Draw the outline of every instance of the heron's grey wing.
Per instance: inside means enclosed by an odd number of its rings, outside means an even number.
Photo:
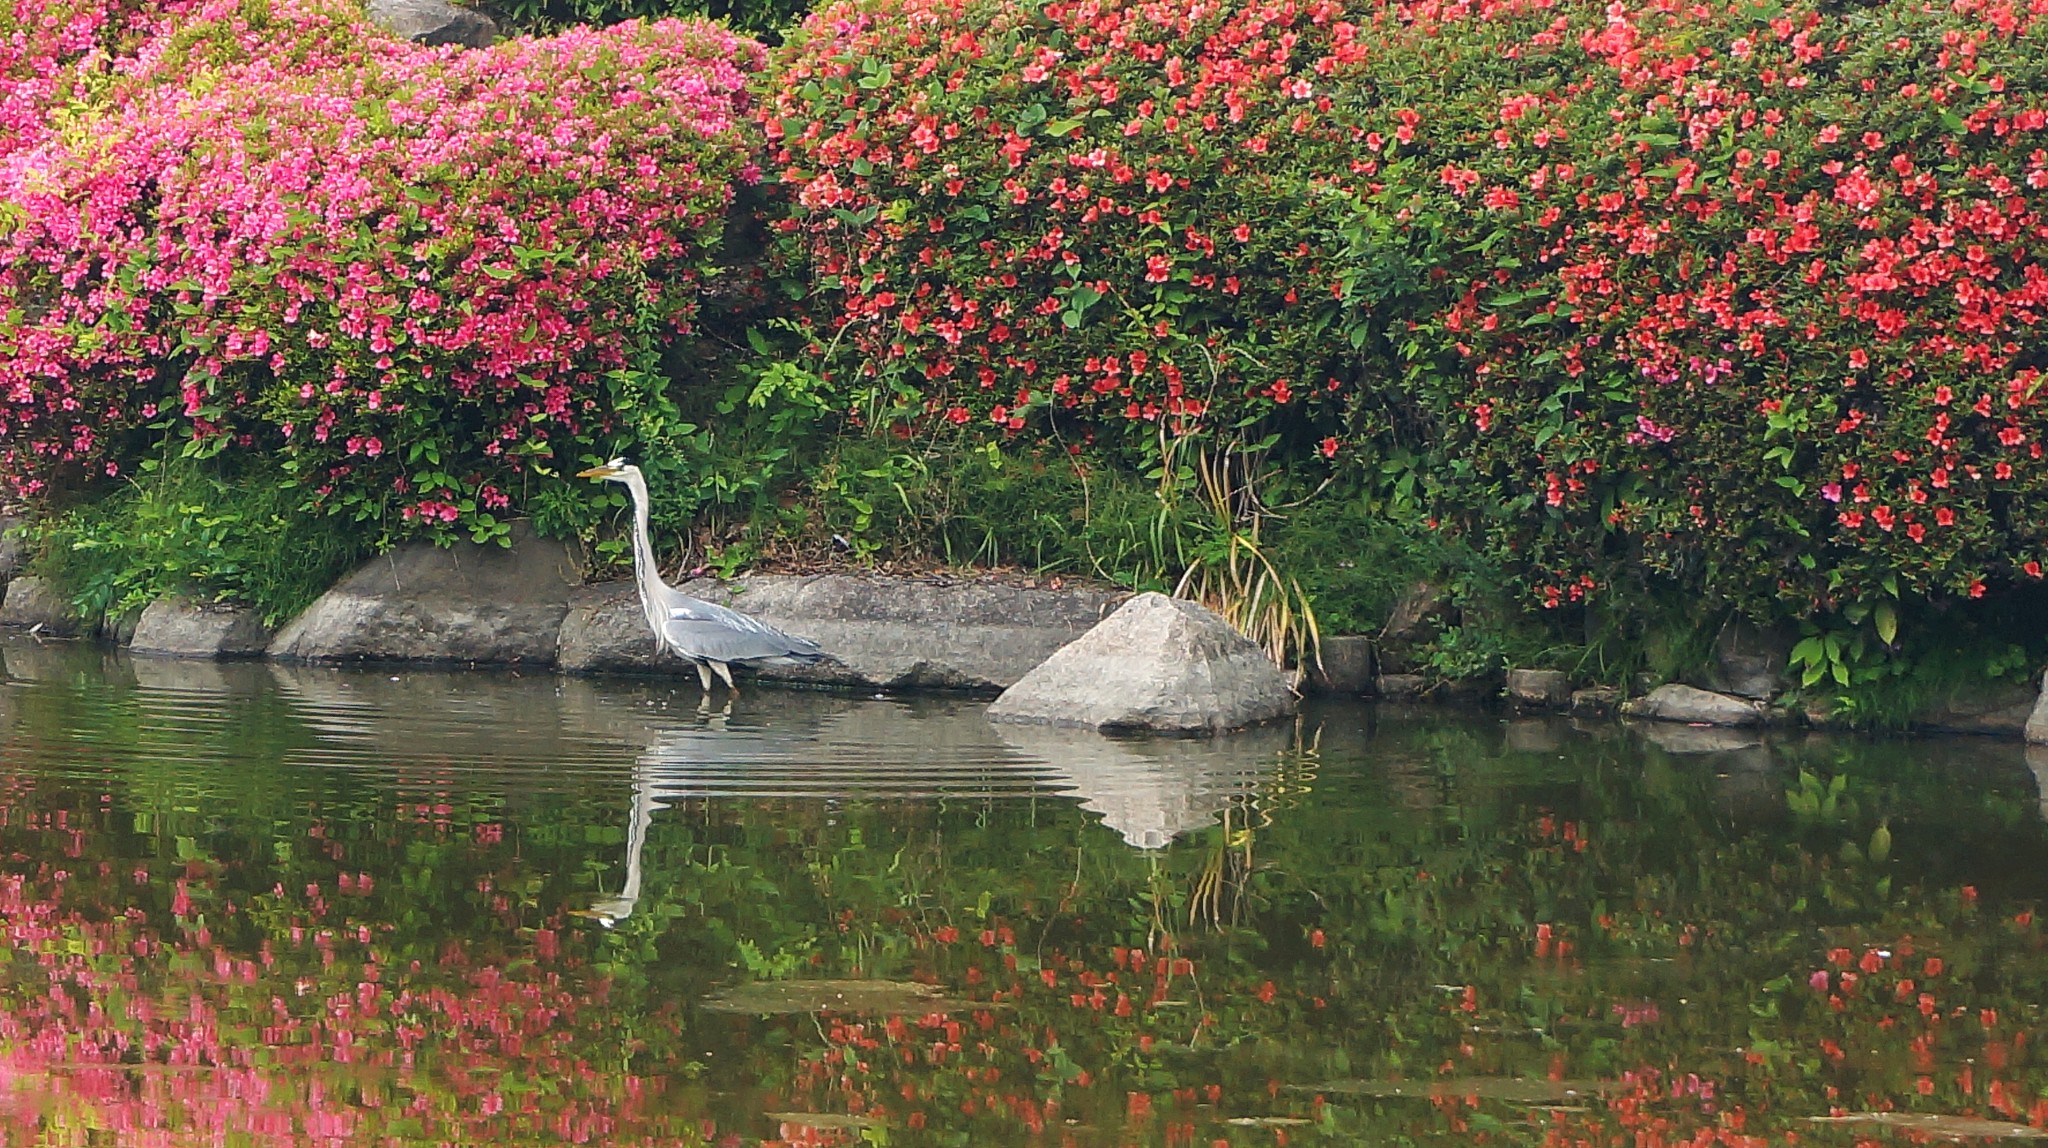
[[[787,634],[755,618],[707,601],[672,592],[665,601],[668,617],[662,631],[664,639],[686,655],[726,662],[782,657],[815,657],[823,651],[813,642]]]
[[[693,659],[732,663],[784,657],[810,657],[818,654],[818,648],[812,643],[773,631],[763,632],[735,630],[721,622],[690,618],[670,618],[663,627],[663,637],[672,648]]]

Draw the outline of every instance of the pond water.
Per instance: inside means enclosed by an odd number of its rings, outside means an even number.
[[[2048,839],[2028,754],[2016,745],[1620,727],[1344,705],[1312,706],[1297,723],[1222,740],[1137,742],[989,727],[978,703],[749,690],[728,710],[702,711],[693,684],[409,670],[343,671],[132,660],[88,647],[0,643],[0,1144],[1275,1144],[1744,1145],[2027,1136],[2048,1120],[2048,1057],[2042,1056]]]

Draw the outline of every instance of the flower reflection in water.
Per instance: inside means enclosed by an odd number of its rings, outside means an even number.
[[[1322,707],[1301,724],[1233,741],[1136,743],[988,728],[971,702],[901,704],[765,691],[708,717],[665,683],[183,666],[8,645],[0,717],[0,923],[11,943],[0,973],[0,1141],[12,1143],[862,1143],[1269,1144],[1287,1142],[1852,1144],[1877,1134],[2007,1135],[2045,1122],[2038,1010],[2048,964],[2036,918],[2048,855],[2030,763],[2016,746],[1745,736],[1740,746],[1682,735]],[[705,998],[750,982],[786,1005],[738,1013]],[[1837,803],[1805,813],[1803,774]]]

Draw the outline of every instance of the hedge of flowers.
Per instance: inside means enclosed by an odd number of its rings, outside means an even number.
[[[778,55],[758,108],[747,91],[762,49],[705,23],[631,24],[465,53],[396,43],[339,0],[34,0],[0,20],[0,485],[16,496],[125,471],[162,438],[283,456],[319,505],[390,523],[475,524],[524,500],[569,457],[629,441],[642,409],[668,400],[643,372],[659,345],[695,322],[736,188],[767,163],[785,192],[770,219],[807,282],[797,313],[817,366],[860,420],[1155,451],[1161,436],[1278,434],[1294,463],[1412,490],[1427,520],[1486,546],[1539,606],[1567,606],[1646,577],[1766,614],[1872,616],[1888,642],[1894,603],[1974,597],[2043,578],[2039,319],[2048,303],[2043,194],[2048,188],[2048,41],[2037,6],[2003,0],[1759,8],[1743,3],[1317,0],[843,0],[814,15]]]
[[[812,329],[824,370],[918,395],[917,415],[1010,433],[1136,437],[1253,425],[1289,432],[1298,451],[1372,465],[1420,445],[1427,510],[1513,564],[1535,604],[1566,606],[1629,575],[1663,574],[1764,614],[1888,610],[1893,598],[1968,597],[2041,578],[2048,472],[2042,461],[2038,322],[2047,306],[2048,41],[2039,6],[1984,0],[1876,5],[1287,0],[1212,5],[1173,0],[848,0],[817,13],[784,52],[766,132],[792,201],[782,228],[814,267]]]
[[[25,99],[0,123],[0,356],[0,481],[15,496],[124,471],[165,432],[202,450],[279,451],[319,505],[361,516],[443,524],[500,510],[533,474],[558,470],[632,420],[633,366],[664,340],[691,329],[737,186],[755,177],[756,138],[745,88],[761,48],[707,22],[668,21],[516,41],[476,52],[410,46],[368,27],[357,6],[313,0],[159,0],[74,24],[72,0],[42,0],[0,18],[0,73]]]
[[[810,316],[837,382],[919,392],[924,414],[957,423],[1017,430],[1054,426],[1062,415],[1163,425],[1176,430],[1309,402],[1328,409],[1330,337],[1310,320],[1330,291],[1316,275],[1327,256],[1303,241],[1325,215],[1296,137],[1332,112],[1299,36],[1330,41],[1291,0],[1220,5],[857,0],[815,14],[781,60],[765,129],[794,210],[782,228],[801,243],[821,292]]]

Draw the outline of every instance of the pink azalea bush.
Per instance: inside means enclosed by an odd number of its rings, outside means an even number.
[[[754,179],[755,137],[745,88],[761,49],[705,21],[665,21],[513,41],[483,52],[415,47],[368,27],[355,6],[318,0],[168,0],[135,6],[85,33],[57,0],[0,16],[6,80],[41,109],[0,121],[0,488],[18,497],[125,471],[163,433],[187,438],[195,451],[278,451],[318,507],[365,518],[434,523],[481,520],[585,454],[626,438],[648,389],[634,368],[693,324],[738,185]]]

